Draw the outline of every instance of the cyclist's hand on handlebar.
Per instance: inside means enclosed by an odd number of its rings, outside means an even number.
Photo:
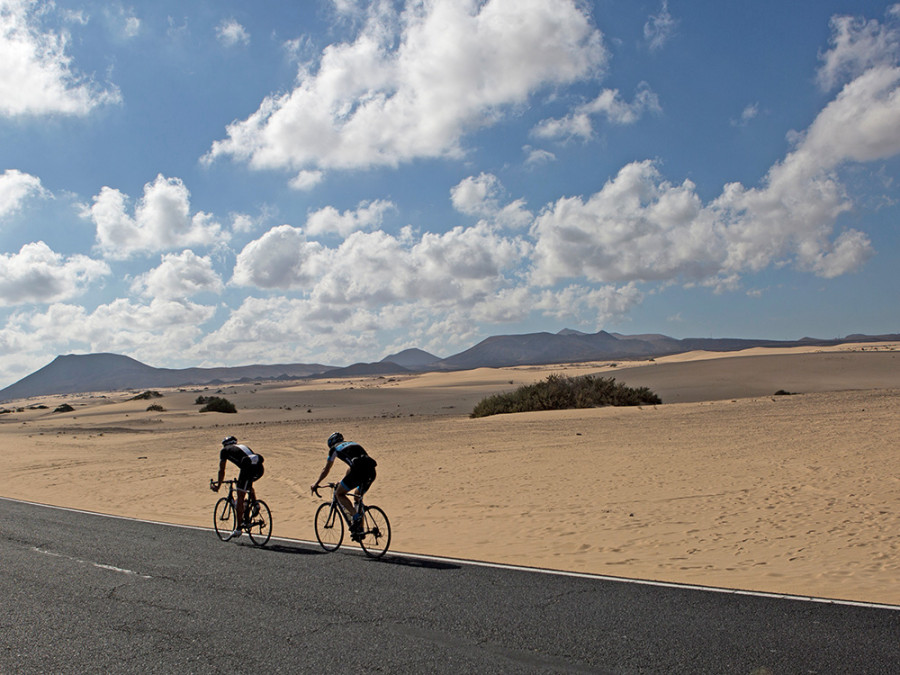
[[[221,484],[218,482],[211,479],[210,482],[210,489],[215,492],[218,492],[219,489]]]
[[[320,496],[318,489],[319,488],[319,484],[314,484],[310,486],[310,488],[311,494],[315,494],[316,496]]]

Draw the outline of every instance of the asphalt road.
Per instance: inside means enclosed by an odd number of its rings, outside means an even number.
[[[254,548],[246,538],[223,544],[209,531],[138,522],[0,500],[0,673],[304,672],[479,673],[897,673],[900,662],[900,611],[650,586],[391,555],[374,562],[359,555],[355,546],[329,555],[308,544],[274,540],[264,549]]]

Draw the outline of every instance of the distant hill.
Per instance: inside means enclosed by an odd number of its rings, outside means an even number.
[[[727,338],[695,338],[677,339],[658,334],[624,335],[601,331],[591,334],[569,329],[554,333],[544,332],[527,334],[492,336],[458,354],[442,359],[419,349],[409,349],[374,363],[358,363],[342,368],[317,364],[256,365],[235,367],[172,369],[150,367],[129,357],[115,354],[61,355],[48,365],[0,391],[0,401],[54,394],[220,384],[259,380],[298,379],[312,377],[341,377],[387,375],[440,370],[466,370],[484,367],[499,367],[608,360],[649,358],[697,350],[718,351],[735,351],[755,347],[823,346],[855,342],[900,341],[900,334],[869,336],[855,334],[842,339],[803,338],[797,341]]]
[[[344,377],[369,376],[376,375],[393,375],[412,372],[411,370],[392,362],[381,361],[373,363],[357,363],[346,367],[330,369],[316,375],[319,378]]]
[[[680,340],[661,335],[646,335],[628,336],[609,333],[605,331],[589,334],[567,329],[555,334],[547,333],[495,336],[486,339],[467,350],[441,361],[441,367],[456,369],[561,363],[611,359],[642,358],[702,349],[714,351],[728,351],[757,346],[768,346],[781,343],[765,340],[696,339]]]
[[[381,360],[384,363],[393,363],[408,369],[422,369],[441,361],[441,358],[420,349],[408,349],[399,353],[388,356]]]
[[[470,369],[480,367],[502,367],[618,359],[649,358],[698,350],[715,351],[735,351],[757,347],[825,346],[849,342],[900,341],[900,335],[865,336],[857,335],[843,339],[824,340],[809,338],[793,341],[729,338],[695,338],[677,339],[657,334],[635,335],[629,336],[601,331],[592,335],[564,328],[560,333],[538,333],[490,337],[468,349],[434,364],[434,368],[453,369]]]
[[[101,353],[82,355],[60,355],[49,364],[0,391],[0,400],[6,400],[53,394],[60,394],[90,391],[100,391],[214,384],[262,379],[298,379],[323,372],[331,367],[316,364],[257,365],[234,367],[174,369],[155,368],[123,355]]]
[[[439,365],[446,369],[469,369],[477,367],[496,367],[584,361],[614,357],[639,356],[654,352],[653,346],[638,340],[622,340],[604,331],[591,335],[568,330],[554,334],[543,332],[530,334],[493,336],[460,353],[442,360]]]

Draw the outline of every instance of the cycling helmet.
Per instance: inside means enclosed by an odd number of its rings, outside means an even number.
[[[229,437],[224,438],[222,442],[223,446],[225,446],[238,443],[236,437],[232,436],[227,436]]]
[[[327,442],[329,449],[333,449],[336,445],[344,441],[343,435],[339,432],[335,432],[329,437]]]

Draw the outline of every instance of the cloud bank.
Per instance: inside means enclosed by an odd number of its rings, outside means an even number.
[[[296,171],[301,185],[310,171],[390,166],[420,158],[457,157],[463,155],[462,139],[466,133],[497,123],[511,105],[523,103],[537,90],[569,83],[595,74],[606,66],[607,56],[601,36],[575,0],[437,0],[427,3],[407,3],[401,12],[390,3],[372,3],[362,31],[354,41],[327,46],[317,63],[305,65],[298,74],[296,87],[286,94],[267,97],[253,115],[228,127],[226,139],[215,142],[206,157],[208,162],[226,156],[249,162],[252,167]]]

